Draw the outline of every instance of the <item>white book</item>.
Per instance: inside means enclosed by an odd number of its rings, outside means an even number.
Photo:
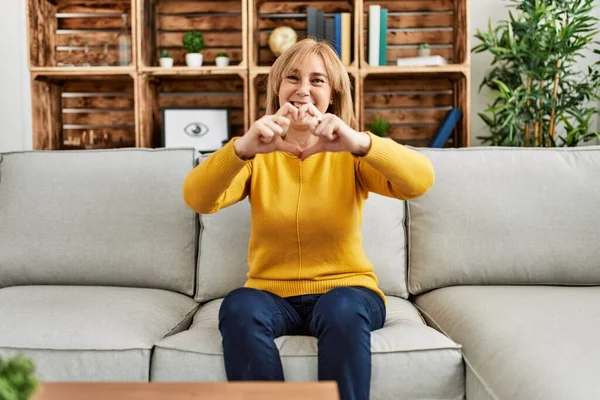
[[[434,66],[447,65],[448,61],[444,58],[440,56],[426,56],[424,57],[397,58],[397,66]]]
[[[369,65],[374,66],[379,66],[380,33],[380,17],[381,5],[369,5],[369,16],[368,39],[368,61]]]

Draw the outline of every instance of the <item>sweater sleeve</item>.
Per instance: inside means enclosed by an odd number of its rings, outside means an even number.
[[[183,197],[186,204],[198,213],[211,214],[219,210],[242,200],[248,195],[250,179],[252,172],[252,162],[243,160],[236,155],[233,145],[235,138],[226,145],[211,155],[192,170],[186,177],[183,183]]]
[[[355,159],[356,175],[360,185],[364,190],[399,199],[413,199],[425,194],[434,183],[434,170],[430,160],[424,155],[392,140],[381,138],[367,131],[371,139],[371,146],[366,155]]]

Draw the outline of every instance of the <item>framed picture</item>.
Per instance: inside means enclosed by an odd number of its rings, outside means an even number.
[[[166,147],[193,147],[200,152],[210,152],[218,150],[229,138],[229,110],[221,108],[165,108],[162,110],[163,122],[163,145]]]

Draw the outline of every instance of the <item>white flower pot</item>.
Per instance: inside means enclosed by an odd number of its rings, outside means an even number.
[[[421,57],[429,57],[431,54],[431,49],[429,48],[419,48],[418,51],[418,56]]]
[[[203,55],[200,53],[189,53],[187,54],[186,55],[186,63],[188,67],[197,68],[202,66],[203,59]]]
[[[216,66],[221,67],[225,67],[229,65],[229,58],[224,56],[218,56],[220,57],[216,57],[215,62],[216,62]]]
[[[160,65],[161,67],[166,68],[171,68],[173,67],[174,59],[169,57],[164,57],[159,59]]]

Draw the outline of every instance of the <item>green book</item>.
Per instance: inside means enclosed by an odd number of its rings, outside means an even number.
[[[387,39],[388,17],[388,9],[384,8],[381,8],[380,15],[380,40],[379,47],[380,45],[379,54],[379,66],[383,66],[387,65]]]

